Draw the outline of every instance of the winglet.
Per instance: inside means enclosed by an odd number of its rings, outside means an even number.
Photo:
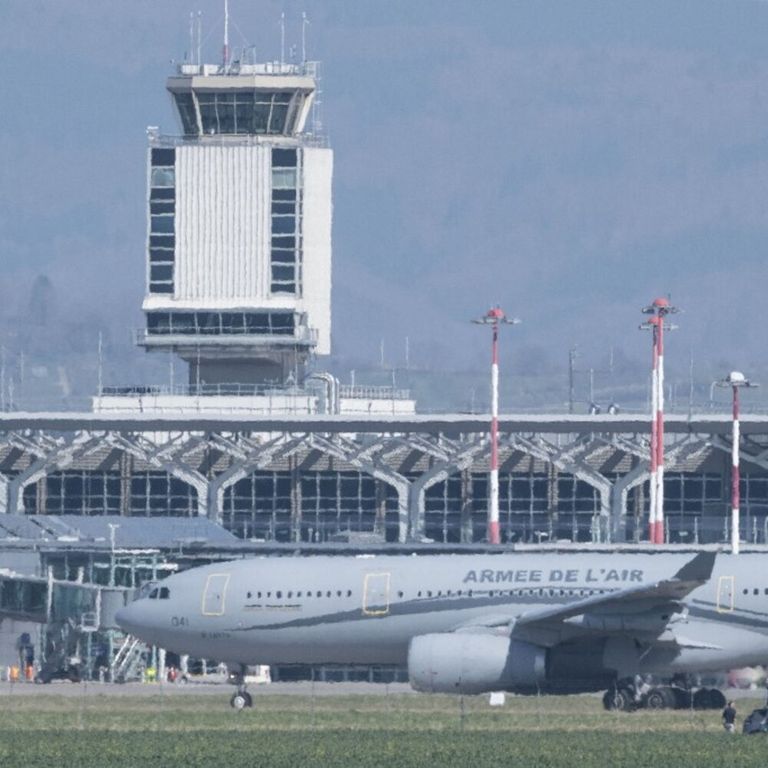
[[[677,572],[673,578],[678,581],[689,582],[699,582],[704,583],[710,579],[715,563],[717,552],[700,552],[689,561]]]

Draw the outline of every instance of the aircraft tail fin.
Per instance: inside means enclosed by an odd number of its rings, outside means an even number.
[[[674,576],[674,580],[686,582],[699,582],[704,583],[710,579],[715,563],[717,552],[700,552],[684,565]]]

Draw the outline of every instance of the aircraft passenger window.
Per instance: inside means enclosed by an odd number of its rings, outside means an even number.
[[[150,591],[149,596],[148,594],[149,599],[157,599],[158,595],[158,589],[157,587]]]
[[[330,598],[332,596],[332,592],[331,591],[327,591],[326,593],[326,597]]]
[[[261,591],[258,591],[257,593],[257,597],[260,598],[262,597],[262,595]]]
[[[276,598],[280,599],[281,597],[282,599],[282,591],[276,591]]]
[[[339,590],[337,592],[337,597],[342,597],[342,592],[343,591]]]
[[[471,597],[473,596],[473,590],[469,590],[468,592],[468,596]]]
[[[162,599],[169,599],[169,588],[167,587],[161,587],[160,590],[159,598]]]
[[[743,594],[746,595],[748,594],[748,589],[745,588],[743,591]]]
[[[754,596],[759,594],[759,589],[755,588],[753,591]]]
[[[421,597],[422,596],[422,592],[420,590],[417,594],[418,597]]]
[[[402,591],[398,591],[398,596],[399,598],[403,598],[403,593]]]
[[[301,598],[302,594],[302,592],[301,591],[297,591],[296,596],[297,598]]]
[[[268,591],[266,594],[267,598],[270,598],[271,596],[271,591]]]
[[[317,591],[315,596],[319,598],[322,597],[322,593],[321,591]]]
[[[489,596],[492,597],[494,596],[494,591],[492,590],[489,591]]]
[[[764,594],[768,595],[768,588],[767,588],[765,589],[764,590]]]
[[[430,597],[432,597],[432,591],[430,590],[427,591],[427,596]]]
[[[462,596],[462,590],[458,590],[457,592],[457,596]]]
[[[352,596],[352,592],[351,590],[347,590],[347,597],[351,597]],[[400,596],[402,596],[402,593],[400,593]]]
[[[246,595],[247,599],[251,599],[252,598],[252,594],[249,590]]]

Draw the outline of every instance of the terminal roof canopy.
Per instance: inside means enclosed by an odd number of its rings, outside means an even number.
[[[0,539],[17,539],[56,542],[69,541],[110,543],[113,535],[116,547],[143,548],[171,547],[194,542],[205,542],[211,544],[228,544],[238,541],[236,537],[217,524],[205,518],[156,518],[119,516],[43,515],[18,515],[6,514],[0,516]]]

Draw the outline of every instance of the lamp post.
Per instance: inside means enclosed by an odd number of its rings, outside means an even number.
[[[491,393],[491,423],[490,427],[491,449],[491,454],[489,478],[488,521],[487,533],[489,544],[500,544],[499,507],[498,448],[498,409],[499,363],[498,348],[499,328],[500,324],[518,324],[521,320],[514,318],[508,318],[500,307],[492,308],[482,317],[471,322],[478,324],[490,325],[492,329]]]
[[[748,380],[742,372],[733,371],[724,379],[715,383],[716,386],[725,387],[730,387],[732,391],[732,453],[731,496],[731,545],[733,554],[739,554],[740,536],[740,480],[739,457],[740,431],[740,404],[739,389],[744,388],[753,388],[759,385]]]
[[[652,334],[652,392],[651,423],[649,541],[654,544],[664,544],[664,396],[663,392],[664,380],[664,330],[672,330],[676,327],[666,323],[665,319],[667,315],[680,311],[671,305],[667,298],[657,298],[648,306],[642,309],[643,313],[652,316],[639,326],[641,330],[650,330]]]

